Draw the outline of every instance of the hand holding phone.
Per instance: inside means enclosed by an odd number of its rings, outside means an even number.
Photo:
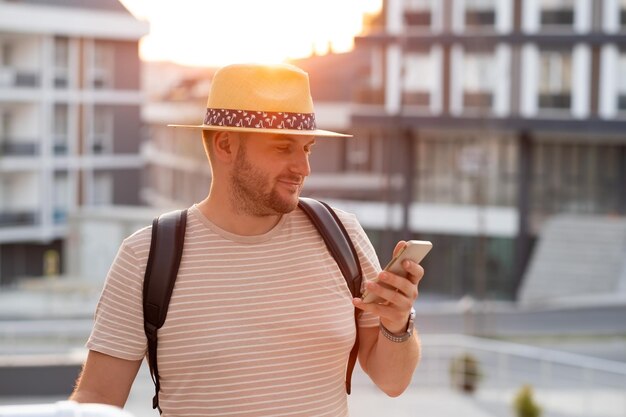
[[[407,259],[419,264],[432,248],[432,243],[428,241],[411,240],[406,243],[404,248],[388,263],[384,270],[403,277],[407,277],[407,273],[402,266],[402,262]],[[381,302],[384,301],[376,295],[365,290],[362,296],[363,303]],[[378,278],[374,278],[371,282],[378,282]],[[387,286],[381,282],[380,285]]]

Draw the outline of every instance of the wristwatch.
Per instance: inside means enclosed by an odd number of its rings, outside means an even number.
[[[386,328],[381,322],[379,326],[382,334],[389,340],[396,343],[400,343],[404,342],[412,337],[414,329],[415,317],[415,309],[411,308],[410,314],[408,320],[406,329],[404,333],[398,334],[393,333]]]

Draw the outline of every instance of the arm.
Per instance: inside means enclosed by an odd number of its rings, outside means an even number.
[[[75,388],[69,399],[81,403],[99,403],[113,405],[123,407],[128,397],[133,382],[141,364],[141,360],[134,361],[117,358],[96,351],[90,350],[82,371]]]
[[[420,349],[416,332],[410,339],[400,343],[390,341],[380,333],[379,328],[363,328],[359,330],[359,360],[363,369],[370,377],[374,383],[390,396],[398,396],[406,389],[409,384],[420,357]],[[366,289],[387,300],[386,304],[363,303],[361,299],[354,299],[354,306],[379,316],[381,324],[393,333],[401,334],[405,331],[410,311],[418,295],[417,286],[423,275],[423,269],[415,263],[407,261],[403,266],[408,273],[408,279],[386,272],[380,272],[379,279],[397,290],[388,289],[371,282],[366,283]],[[393,252],[396,253],[405,243],[400,241]]]

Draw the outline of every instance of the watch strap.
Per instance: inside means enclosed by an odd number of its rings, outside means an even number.
[[[414,308],[412,308],[407,322],[407,326],[405,332],[401,334],[396,334],[387,329],[381,322],[379,325],[381,333],[389,340],[396,343],[401,343],[406,341],[412,337],[413,332],[414,328],[415,312]]]

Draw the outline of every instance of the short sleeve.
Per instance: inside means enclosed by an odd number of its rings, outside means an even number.
[[[86,345],[88,349],[126,360],[138,360],[144,358],[147,347],[147,343],[143,327],[143,314],[142,297],[143,275],[147,261],[147,250],[144,259],[139,258],[132,246],[141,240],[142,230],[123,242],[119,249],[106,278],[103,290],[96,309],[94,327]],[[147,245],[149,250],[149,232]]]
[[[360,261],[363,275],[362,286],[361,290],[363,291],[366,282],[376,277],[381,270],[381,267],[376,253],[371,243],[364,230],[358,221],[355,215],[346,212],[339,209],[333,208],[340,218],[352,240],[354,246]],[[358,319],[359,327],[377,327],[379,324],[379,317],[367,312],[363,312]]]

